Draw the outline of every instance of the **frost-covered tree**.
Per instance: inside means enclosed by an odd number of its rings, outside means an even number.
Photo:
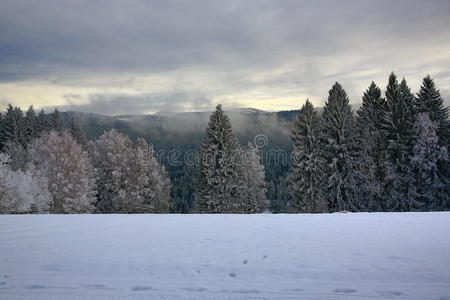
[[[240,180],[243,187],[241,199],[242,206],[241,213],[259,213],[263,211],[267,203],[266,194],[265,196],[266,189],[265,172],[264,167],[261,163],[260,151],[256,146],[251,143],[248,143],[247,147],[241,150],[242,156],[243,168]]]
[[[46,177],[31,166],[26,171],[18,170],[13,170],[10,166],[10,161],[8,155],[0,153],[0,213],[28,213],[35,212],[39,213],[48,212],[49,204],[51,197],[48,191],[48,186]]]
[[[386,181],[384,189],[385,209],[391,211],[408,211],[421,206],[419,202],[415,202],[413,176],[410,159],[412,154],[412,150],[415,137],[414,129],[415,115],[413,100],[414,98],[404,78],[399,85],[395,73],[391,73],[385,95],[386,97],[386,104],[385,111],[382,122],[382,131],[384,139],[387,141],[387,148],[384,153],[386,160]]]
[[[53,131],[44,134],[33,142],[30,147],[30,154],[31,160],[37,170],[41,170],[48,180],[48,189],[52,197],[50,208],[51,213],[87,213],[92,212],[95,199],[95,171],[91,164],[88,153],[81,148],[67,131],[58,132]]]
[[[147,143],[144,139],[139,138],[137,142],[133,147],[132,151],[131,172],[127,175],[129,179],[129,186],[127,186],[127,196],[120,206],[119,211],[125,213],[168,213],[171,207],[170,186],[170,181],[164,167],[158,163],[155,157],[155,153],[152,146]]]
[[[448,118],[449,114],[448,112],[449,108],[444,106],[444,102],[440,94],[440,92],[436,87],[434,81],[428,74],[423,80],[420,90],[414,100],[415,109],[419,113],[428,113],[429,117],[432,122],[437,122],[438,125],[437,132],[439,139],[439,144],[443,145],[448,147],[449,143],[450,133],[450,124]]]
[[[295,212],[320,213],[328,211],[328,204],[325,195],[326,194],[325,187],[327,183],[325,176],[326,163],[320,141],[320,119],[311,102],[308,99],[299,112],[294,124],[293,131],[291,137],[293,145],[293,164],[289,176],[290,185],[292,192],[291,200],[288,205],[290,211]]]
[[[195,199],[198,210],[202,213],[238,213],[242,212],[242,200],[241,198],[243,186],[239,179],[242,173],[242,166],[239,162],[240,150],[237,139],[233,133],[230,121],[223,111],[221,105],[218,105],[215,111],[211,114],[206,134],[201,146],[201,154],[195,193]]]
[[[325,156],[328,165],[326,171],[328,200],[329,204],[329,210],[332,212],[346,210],[352,211],[367,210],[367,191],[363,189],[368,182],[361,158],[364,154],[358,145],[354,128],[354,119],[352,110],[346,92],[337,81],[329,92],[329,96],[325,105],[323,113],[323,133]]]
[[[427,113],[420,113],[417,118],[414,127],[416,134],[416,140],[413,149],[413,155],[411,161],[414,177],[414,184],[416,201],[424,206],[418,208],[429,210],[440,210],[445,209],[449,202],[450,195],[446,187],[450,182],[439,176],[438,162],[443,160],[447,161],[448,157],[447,148],[438,144],[439,140],[437,135],[438,123],[431,121]]]
[[[170,196],[170,181],[164,167],[157,162],[153,148],[145,140],[141,139],[134,145],[128,137],[115,130],[112,130],[103,134],[95,143],[92,158],[95,166],[98,172],[97,211],[104,213],[167,213],[171,207],[172,203]]]
[[[96,208],[98,212],[105,213],[116,213],[120,211],[121,203],[126,202],[126,189],[129,184],[129,180],[128,176],[131,172],[131,163],[133,159],[132,154],[132,143],[130,139],[116,130],[112,130],[105,133],[96,140],[92,155],[92,159],[94,166],[97,170],[98,181],[97,190],[97,199]]]
[[[27,149],[23,147],[20,143],[12,141],[7,141],[4,146],[3,151],[3,152],[9,156],[9,165],[11,169],[15,171],[20,169],[24,171],[28,168],[28,163],[30,162],[28,153]]]

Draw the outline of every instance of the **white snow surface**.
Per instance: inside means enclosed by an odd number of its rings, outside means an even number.
[[[371,213],[275,215],[11,215],[0,216],[0,299],[385,299],[450,299],[450,213]]]

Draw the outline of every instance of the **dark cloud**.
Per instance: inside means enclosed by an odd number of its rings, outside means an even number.
[[[0,4],[0,83],[28,80],[42,80],[50,84],[75,87],[133,85],[133,79],[105,82],[105,77],[121,74],[137,77],[147,74],[162,76],[182,76],[198,72],[217,79],[214,84],[204,81],[205,90],[199,92],[213,98],[241,91],[263,88],[278,89],[280,93],[301,93],[316,97],[325,97],[327,89],[337,80],[342,81],[352,97],[358,102],[363,88],[376,79],[383,86],[389,72],[394,70],[416,82],[428,72],[442,82],[441,90],[450,89],[450,77],[444,73],[450,66],[450,36],[447,31],[450,26],[450,0],[399,0],[301,1],[297,0],[219,1],[200,0],[196,1],[98,0],[70,0],[64,1],[42,0],[3,0]],[[147,111],[160,106],[174,111],[183,104],[172,101],[172,90],[179,88],[176,84],[164,92],[141,91],[139,96],[91,96],[85,100],[94,102],[90,108],[105,112],[111,109],[95,103],[114,100],[117,106],[125,110],[127,101],[133,98],[137,108]],[[254,79],[249,74],[267,73],[264,78]],[[282,71],[271,73],[275,68]],[[161,99],[168,102],[158,104]]]

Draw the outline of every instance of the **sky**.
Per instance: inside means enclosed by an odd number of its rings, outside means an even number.
[[[430,73],[449,106],[450,100],[450,0],[400,0],[394,1],[376,0],[344,1],[259,0],[250,1],[182,0],[178,1],[102,0],[26,0],[1,0],[0,5],[0,106],[10,103],[25,108],[31,104],[38,108],[82,111],[109,115],[154,113],[160,111],[197,111],[210,110],[220,102],[226,108],[249,107],[271,111],[299,109],[308,97],[316,106],[323,106],[331,86],[338,80],[346,90],[352,104],[358,104],[365,89],[374,80],[384,91],[390,71],[394,71],[399,78],[405,77],[413,91],[417,92],[423,77]]]

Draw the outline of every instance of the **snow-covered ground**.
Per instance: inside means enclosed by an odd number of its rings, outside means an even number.
[[[394,213],[350,214],[296,215],[35,215],[0,216],[0,299],[249,299],[375,299],[380,298],[403,299],[450,299],[450,213]]]

